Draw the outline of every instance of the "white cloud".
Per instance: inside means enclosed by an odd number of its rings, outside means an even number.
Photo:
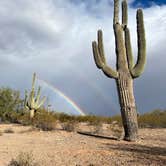
[[[104,102],[104,100],[109,100],[109,93],[111,103],[107,103],[109,108],[116,107],[117,101],[115,98],[116,89],[112,89],[114,81],[106,78],[95,66],[92,54],[91,45],[91,41],[96,39],[96,35],[97,29],[103,29],[104,35],[104,43],[108,61],[109,63],[115,66],[115,54],[114,37],[112,27],[112,13],[113,15],[112,1],[103,0],[98,3],[91,1],[87,3],[73,3],[67,0],[36,0],[35,2],[32,0],[4,0],[0,2],[0,70],[6,73],[0,72],[1,79],[0,84],[14,87],[23,91],[24,87],[30,85],[31,74],[35,71],[43,78],[53,83],[57,86],[65,91],[69,95],[75,99],[83,107],[87,101],[95,102],[95,95],[99,93],[107,99],[101,99],[101,106]],[[158,56],[158,61],[162,63],[164,57],[161,57],[166,50],[165,45],[166,40],[165,36],[166,28],[166,6],[153,6],[150,8],[144,9],[144,14],[146,31],[147,45],[147,52],[148,64],[144,75],[146,76],[151,74],[156,67],[161,68],[160,63],[156,63],[152,60],[154,67],[149,64],[150,60]],[[129,8],[129,25],[131,32],[133,48],[135,55],[137,54],[136,18],[136,10]],[[97,109],[93,103],[85,108],[90,112],[91,107],[93,109]],[[101,92],[96,92],[96,87]],[[94,94],[94,98],[89,94]],[[14,80],[13,75],[15,75]],[[104,109],[104,104],[102,108]]]

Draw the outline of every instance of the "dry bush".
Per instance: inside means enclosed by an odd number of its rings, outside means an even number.
[[[53,113],[44,111],[43,112],[39,112],[35,117],[33,120],[33,125],[38,128],[42,129],[44,131],[48,131],[55,130],[56,128],[57,123],[57,119],[54,117]]]
[[[39,164],[35,162],[35,158],[34,158],[32,153],[22,152],[14,159],[12,159],[8,165],[9,166],[39,166]]]
[[[75,130],[77,127],[77,123],[74,121],[69,121],[62,123],[61,126],[63,130],[70,132],[75,131]]]
[[[8,128],[4,130],[4,133],[14,133],[13,129],[9,128]]]
[[[42,129],[44,131],[48,131],[55,130],[56,128],[57,120],[53,112],[47,112],[47,111],[43,109],[43,110],[36,111],[38,112],[36,113],[34,118],[32,119],[30,119],[29,113],[25,113],[24,115],[20,117],[19,122],[24,125],[31,125],[38,128]]]
[[[166,111],[156,110],[153,111],[148,113],[146,113],[144,114],[139,116],[138,119],[140,129],[141,128],[148,128],[146,127],[153,128],[165,128],[166,126]]]

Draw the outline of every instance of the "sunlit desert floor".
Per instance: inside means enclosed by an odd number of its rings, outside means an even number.
[[[49,132],[45,132],[37,130],[31,130],[31,127],[27,126],[23,126],[14,124],[0,124],[0,131],[3,133],[0,137],[0,166],[4,166],[8,165],[12,158],[14,158],[21,152],[28,152],[34,155],[35,161],[39,163],[43,166],[115,166],[113,165],[120,166],[122,165],[137,166],[137,165],[142,166],[146,165],[149,166],[155,166],[166,165],[166,129],[140,129],[139,134],[141,139],[135,143],[106,139],[97,138],[78,134],[79,133],[73,132],[68,132],[60,130],[57,130]],[[3,130],[11,128],[15,133],[4,133]]]

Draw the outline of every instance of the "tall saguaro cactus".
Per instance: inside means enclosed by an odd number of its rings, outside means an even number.
[[[143,14],[142,10],[140,9],[137,10],[137,16],[136,14],[137,21],[138,55],[137,62],[134,64],[130,38],[130,32],[127,26],[128,19],[127,8],[127,4],[126,0],[122,0],[122,23],[119,22],[119,0],[114,0],[114,13],[113,24],[115,39],[116,50],[117,62],[116,66],[117,70],[112,69],[111,67],[107,65],[104,52],[103,39],[102,30],[98,30],[98,42],[94,41],[92,44],[94,59],[97,67],[103,71],[105,75],[116,80],[117,87],[122,118],[125,134],[124,139],[130,141],[135,141],[138,137],[138,129],[137,114],[135,100],[133,90],[133,79],[134,79],[140,76],[144,69],[146,56],[146,44],[144,27]]]
[[[30,112],[30,118],[33,119],[36,111],[43,105],[46,99],[47,98],[43,97],[40,102],[40,98],[41,88],[40,85],[37,92],[37,95],[35,95],[35,83],[36,75],[34,72],[33,77],[32,84],[32,88],[28,97],[28,93],[29,92],[25,91],[25,98],[24,102],[25,108],[27,108]]]

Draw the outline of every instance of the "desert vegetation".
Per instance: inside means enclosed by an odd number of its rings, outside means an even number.
[[[122,141],[117,140],[122,140],[124,135],[123,126],[121,115],[117,115],[109,117],[91,115],[81,116],[70,115],[63,113],[58,113],[58,111],[49,111],[43,106],[36,111],[33,118],[31,118],[29,109],[25,109],[24,101],[21,97],[19,91],[4,87],[0,89],[1,96],[0,99],[0,105],[1,109],[0,114],[0,139],[1,143],[0,148],[2,152],[0,159],[0,164],[4,166],[4,163],[9,166],[22,166],[45,165],[49,165],[53,163],[59,165],[69,164],[70,165],[77,163],[77,165],[100,165],[101,163],[105,163],[105,165],[110,165],[110,161],[114,165],[131,165],[131,159],[126,156],[137,156],[133,158],[132,164],[150,165],[153,161],[156,165],[164,165],[166,162],[165,155],[165,138],[166,116],[166,110],[156,109],[147,113],[138,116],[138,124],[140,129],[139,140],[137,143],[128,145]],[[145,157],[141,157],[143,152]],[[68,152],[70,148],[72,151]]]
[[[18,156],[14,159],[12,159],[8,165],[9,166],[40,166],[36,161],[35,163],[35,159],[32,153],[22,152],[20,152]]]
[[[101,126],[101,124],[112,124],[116,123],[117,125],[121,127],[122,125],[122,120],[120,115],[116,115],[111,117],[97,116],[93,115],[79,116],[71,115],[63,113],[59,113],[55,110],[56,111],[49,111],[43,107],[43,108],[38,109],[33,119],[33,121],[29,115],[29,111],[25,109],[24,108],[24,100],[20,98],[19,91],[13,90],[10,88],[1,88],[0,91],[1,95],[0,100],[1,105],[0,118],[1,123],[16,123],[24,125],[32,125],[45,131],[51,130],[55,130],[58,123],[61,123],[64,129],[69,130],[74,129],[78,124],[79,123],[87,123],[88,125],[95,126]],[[166,126],[166,110],[155,109],[147,113],[142,114],[138,116],[138,120],[139,128],[165,128]]]

